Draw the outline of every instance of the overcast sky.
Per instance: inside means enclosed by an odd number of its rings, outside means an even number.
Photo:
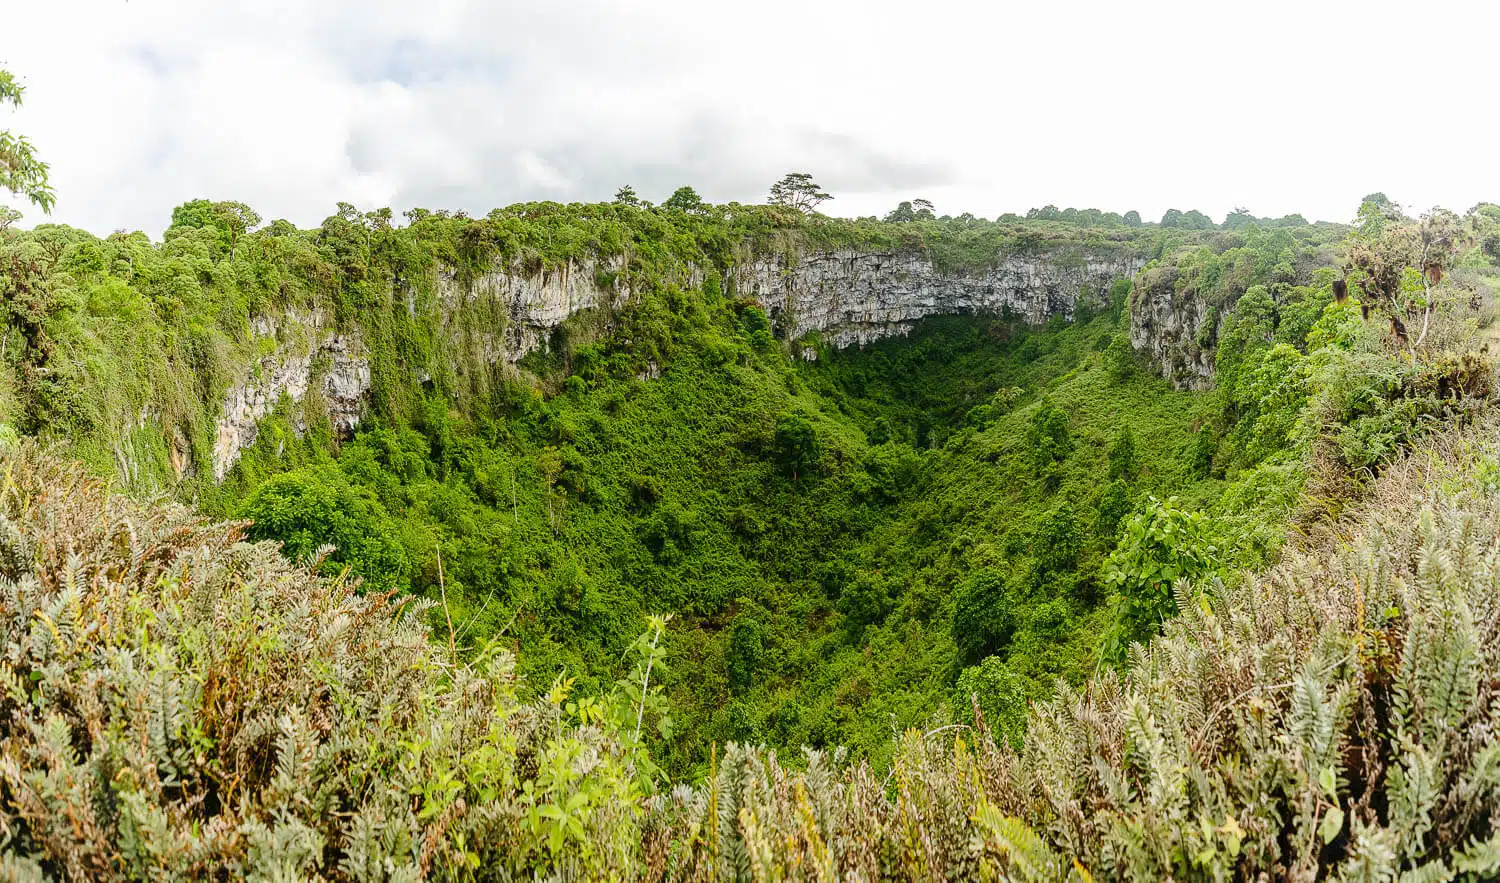
[[[605,200],[626,182],[655,202],[687,183],[711,201],[761,201],[769,184],[787,170],[807,170],[837,197],[824,210],[849,215],[884,213],[902,199],[931,198],[941,213],[995,215],[1050,203],[1159,216],[1166,208],[1200,209],[1218,218],[1235,205],[1263,214],[1347,220],[1365,193],[1380,189],[1414,210],[1500,199],[1495,38],[1500,18],[1486,3],[1262,2],[846,0],[314,0],[50,0],[4,3],[0,61],[28,87],[22,111],[0,111],[0,126],[29,135],[52,168],[58,200],[53,219],[103,233],[126,227],[160,235],[174,205],[199,197],[248,201],[263,215],[315,226],[343,199],[365,208],[461,208],[475,214],[520,200]]]

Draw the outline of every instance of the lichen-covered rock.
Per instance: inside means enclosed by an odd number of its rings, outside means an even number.
[[[529,353],[546,347],[552,330],[580,310],[609,307],[630,296],[629,287],[618,281],[624,258],[585,260],[529,272],[514,266],[498,266],[465,284],[450,271],[437,274],[435,293],[448,350],[485,363],[515,362]],[[335,328],[331,317],[320,311],[304,314],[291,311],[282,314],[257,316],[251,323],[254,336],[278,340],[275,352],[247,368],[245,376],[228,391],[216,429],[213,462],[215,477],[222,479],[244,449],[256,441],[259,422],[271,413],[283,394],[300,404],[312,389],[320,389],[332,425],[338,432],[349,433],[359,424],[371,387],[371,369],[365,345],[356,330]],[[456,320],[461,311],[478,307],[487,320],[479,328]],[[403,293],[410,314],[419,309],[411,291]]]
[[[260,360],[257,372],[230,390],[219,421],[213,454],[213,466],[216,478],[222,479],[242,451],[256,440],[260,421],[273,411],[282,394],[286,394],[295,402],[303,401],[311,388],[320,388],[331,424],[340,432],[348,433],[358,425],[371,384],[371,369],[360,342],[356,336],[334,333],[318,340],[311,348],[299,353],[284,350]],[[304,422],[298,421],[297,430],[305,430]]]
[[[490,313],[498,318],[495,326],[476,330],[485,338],[480,347],[487,362],[516,362],[530,352],[546,349],[552,330],[581,310],[610,308],[629,299],[632,293],[622,273],[625,261],[621,255],[609,258],[571,261],[560,267],[527,272],[517,266],[498,266],[464,284],[452,271],[440,271],[437,282],[438,300],[443,309],[443,320],[451,338],[459,333],[452,320],[462,307],[482,304],[492,308]]]

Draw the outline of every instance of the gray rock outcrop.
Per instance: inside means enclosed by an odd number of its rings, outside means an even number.
[[[1182,296],[1175,288],[1176,268],[1166,267],[1140,274],[1130,302],[1130,329],[1132,346],[1138,351],[1144,352],[1163,377],[1181,389],[1206,389],[1214,384],[1215,344],[1222,319],[1220,311],[1202,299]]]
[[[906,334],[926,316],[966,314],[1009,315],[1037,325],[1057,315],[1071,320],[1080,306],[1102,306],[1113,280],[1130,277],[1144,262],[1134,254],[1076,251],[1008,256],[983,269],[944,272],[925,256],[914,252],[868,252],[844,250],[811,254],[793,262],[777,257],[760,258],[736,273],[737,291],[761,301],[781,336],[792,341],[817,331],[824,342],[836,348],[868,343],[883,337]]]

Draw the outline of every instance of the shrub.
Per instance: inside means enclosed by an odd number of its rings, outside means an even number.
[[[1196,579],[1220,565],[1207,516],[1179,508],[1174,500],[1163,501],[1148,496],[1143,509],[1130,519],[1116,548],[1104,565],[1104,582],[1117,593],[1118,603],[1113,652],[1119,658],[1128,642],[1145,640],[1157,631],[1164,620],[1176,614],[1178,605],[1173,592],[1174,583]]]
[[[780,416],[776,424],[773,443],[776,459],[793,479],[816,472],[822,457],[822,445],[815,428],[805,417],[797,414]]]
[[[951,623],[952,635],[961,660],[972,663],[1003,650],[1015,631],[1017,624],[1012,596],[1005,575],[997,570],[987,568],[974,571],[957,589]]]
[[[731,629],[726,661],[730,687],[736,694],[743,694],[753,687],[766,654],[767,630],[757,618],[742,615],[736,619]]]
[[[1046,474],[1071,453],[1073,448],[1067,415],[1053,404],[1049,398],[1043,397],[1029,423],[1026,440],[1034,466],[1039,473]]]
[[[323,558],[322,572],[331,574],[346,565],[376,590],[388,590],[406,582],[409,565],[405,551],[396,538],[395,526],[381,504],[367,492],[354,488],[335,465],[322,465],[276,475],[260,485],[241,507],[239,515],[252,521],[247,533],[252,539],[279,541],[285,554],[296,561],[306,559],[327,544],[334,550]]]
[[[1113,480],[1120,479],[1129,480],[1134,478],[1139,466],[1136,451],[1134,436],[1128,424],[1122,424],[1108,453],[1109,469],[1109,477]]]

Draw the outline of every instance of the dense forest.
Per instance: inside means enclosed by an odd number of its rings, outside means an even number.
[[[0,219],[0,611],[7,629],[0,669],[0,866],[11,877],[451,879],[1013,879],[1484,878],[1500,871],[1495,574],[1500,471],[1491,412],[1500,206],[1410,216],[1380,193],[1366,198],[1351,226],[1173,210],[1160,219],[1052,206],[991,221],[905,201],[883,218],[832,219],[810,175],[788,174],[765,205],[708,205],[686,186],[654,206],[626,187],[608,204],[520,203],[479,218],[443,211],[339,208],[310,231],[236,203],[198,200],[178,206],[161,238]],[[969,287],[1013,264],[1081,273],[1103,256],[1139,269],[1041,298],[1044,315],[962,307],[828,337],[745,281],[752,267],[785,282],[811,259],[897,258]],[[16,140],[1,142],[5,189],[47,206],[46,168]],[[558,288],[583,296],[541,325],[508,293]]]
[[[672,710],[655,755],[673,773],[701,771],[715,742],[850,748],[879,759],[897,730],[966,709],[975,687],[1016,738],[1025,701],[1046,696],[1059,676],[1074,683],[1151,631],[1172,600],[1164,595],[1130,609],[1120,567],[1150,567],[1155,530],[1184,528],[1192,538],[1174,554],[1190,576],[1260,560],[1274,547],[1297,493],[1293,429],[1317,388],[1254,390],[1233,399],[1176,391],[1130,351],[1129,280],[1120,279],[1094,314],[1036,329],[1002,316],[931,317],[911,335],[805,360],[779,339],[760,305],[727,290],[736,255],[758,248],[930,248],[950,262],[1081,238],[1161,252],[1142,279],[1169,272],[1205,289],[1192,296],[1279,301],[1260,327],[1229,326],[1220,359],[1251,359],[1243,374],[1282,372],[1358,336],[1349,307],[1330,311],[1329,229],[1259,230],[1186,239],[977,222],[850,223],[757,207],[519,206],[480,220],[414,213],[408,227],[345,210],[309,233],[276,222],[256,231],[245,207],[201,202],[181,207],[158,247],[139,234],[102,239],[47,225],[8,238],[17,284],[44,315],[33,342],[17,331],[9,388],[18,433],[61,439],[102,473],[172,493],[210,514],[251,520],[250,537],[277,540],[295,561],[331,544],[325,574],[347,567],[370,589],[445,598],[456,650],[478,654],[494,640],[518,650],[525,682],[539,691],[561,678],[594,693],[624,674],[628,648],[654,613],[675,614],[660,680]],[[207,467],[210,430],[237,363],[275,341],[251,333],[252,320],[295,310],[329,313],[334,329],[369,341],[370,413],[344,438],[315,397],[282,400],[220,482]],[[617,280],[640,298],[614,314],[577,313],[516,366],[478,361],[439,323],[483,323],[483,303],[410,309],[437,296],[432,279],[447,265],[474,277],[493,262],[550,265],[615,252],[631,256]]]

